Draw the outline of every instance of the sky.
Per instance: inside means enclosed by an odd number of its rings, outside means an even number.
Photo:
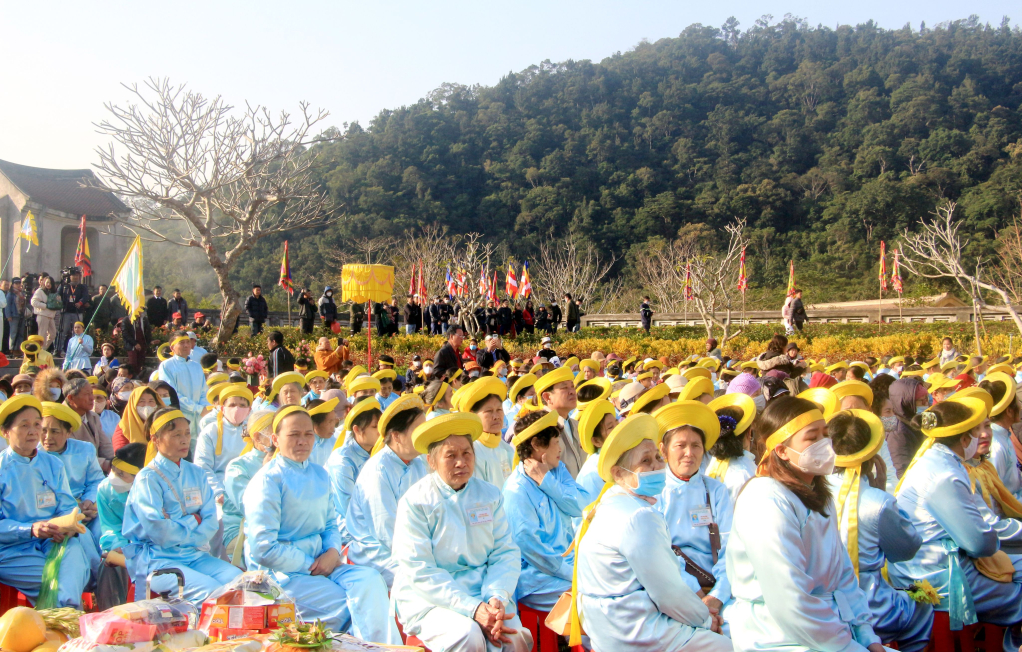
[[[884,28],[917,27],[978,15],[981,21],[996,25],[1018,5],[1007,0],[974,0],[966,5],[948,0],[860,0],[851,4],[800,0],[734,0],[728,3],[631,0],[477,2],[437,0],[432,2],[307,0],[230,2],[222,0],[158,2],[84,2],[0,0],[0,59],[5,63],[0,82],[0,159],[49,168],[86,168],[98,159],[94,149],[106,143],[92,125],[107,116],[104,102],[126,103],[131,95],[121,84],[139,83],[150,77],[165,77],[209,96],[221,95],[236,107],[248,101],[277,110],[296,110],[301,100],[329,111],[328,127],[356,121],[365,126],[382,109],[411,104],[445,82],[492,85],[505,75],[543,61],[594,60],[633,48],[638,42],[676,36],[693,23],[718,26],[734,15],[746,30],[762,15],[771,13],[776,21],[788,14],[806,19],[811,25],[852,25],[874,20]]]

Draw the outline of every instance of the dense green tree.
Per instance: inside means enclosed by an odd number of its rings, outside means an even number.
[[[735,217],[747,219],[752,243],[748,263],[754,289],[785,286],[788,259],[795,259],[800,278],[828,300],[875,297],[878,241],[892,240],[945,200],[955,200],[977,252],[994,248],[998,231],[1018,213],[1022,186],[1022,31],[1007,24],[983,25],[974,17],[929,28],[886,30],[871,22],[857,26],[811,27],[800,19],[760,20],[743,33],[733,18],[720,28],[692,24],[677,37],[640,45],[600,61],[543,62],[482,88],[448,83],[412,105],[382,111],[366,126],[347,124],[335,140],[309,152],[322,162],[321,182],[347,214],[347,219],[320,232],[294,235],[291,245],[294,275],[303,282],[333,282],[337,277],[330,253],[358,237],[396,234],[438,221],[454,233],[479,231],[520,260],[532,257],[543,243],[576,230],[619,258],[617,273],[629,275],[627,252],[653,238],[671,239],[691,224],[719,230]],[[274,283],[281,241],[260,242],[236,273],[240,279]]]

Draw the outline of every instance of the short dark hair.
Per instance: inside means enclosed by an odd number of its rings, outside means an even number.
[[[519,444],[516,448],[516,452],[520,460],[524,460],[530,458],[534,450],[533,443],[537,443],[541,446],[549,446],[550,440],[561,435],[561,431],[556,426],[551,426],[546,428],[527,440]],[[534,423],[546,415],[545,411],[539,410],[527,414],[516,421],[515,428],[515,435],[519,434]]]
[[[268,335],[268,340],[269,340],[281,346],[283,342],[283,334],[279,331],[271,331]]]
[[[153,290],[158,289],[163,289],[162,286],[158,285],[155,285],[153,288]]]
[[[465,332],[464,328],[459,324],[455,324],[448,329],[447,335],[448,339],[449,339],[456,335],[459,330],[464,334]]]
[[[257,283],[253,283],[255,284],[252,284],[252,289],[256,289],[257,288],[261,289],[261,285]]]

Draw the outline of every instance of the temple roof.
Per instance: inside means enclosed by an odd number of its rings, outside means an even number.
[[[31,167],[0,160],[0,172],[12,183],[33,201],[49,208],[76,216],[85,215],[90,218],[99,219],[109,219],[111,213],[129,213],[128,207],[111,192],[82,186],[83,184],[98,185],[98,179],[90,169],[66,170]]]

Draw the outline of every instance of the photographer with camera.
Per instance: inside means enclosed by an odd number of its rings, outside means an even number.
[[[66,351],[69,340],[72,336],[75,322],[81,321],[83,313],[90,304],[88,289],[81,281],[81,270],[74,265],[61,270],[61,282],[57,289],[63,306],[61,310],[59,330],[54,352],[56,356],[63,355]]]

